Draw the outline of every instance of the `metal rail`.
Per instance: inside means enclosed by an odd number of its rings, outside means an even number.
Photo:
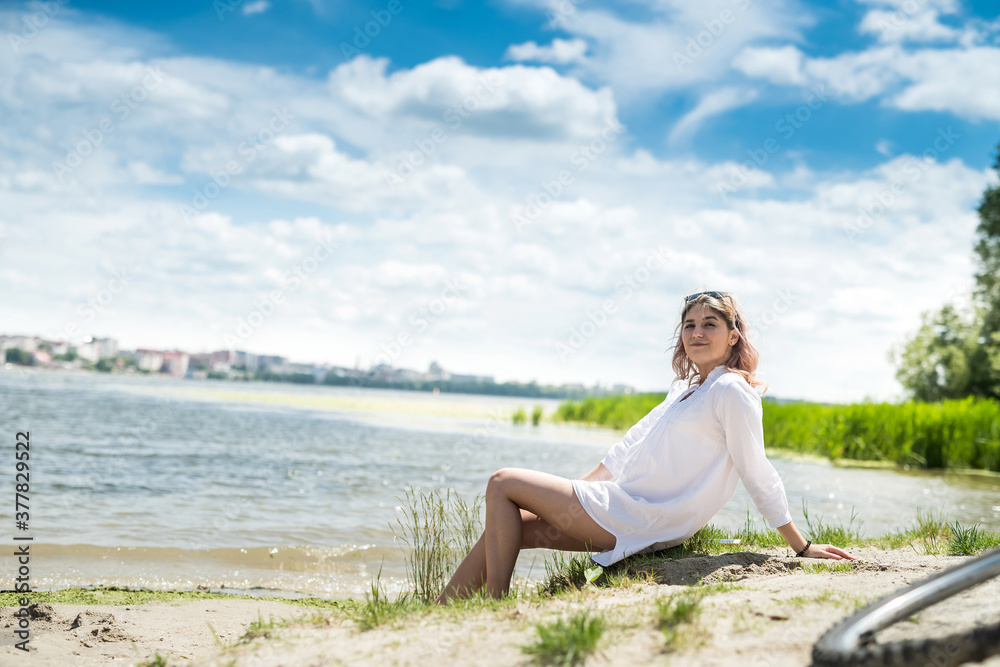
[[[813,648],[814,666],[874,664],[903,664],[917,652],[928,652],[936,640],[903,642],[866,649],[873,641],[875,633],[947,598],[1000,575],[1000,549],[995,549],[973,559],[947,569],[890,594],[863,608],[824,634]],[[989,641],[993,646],[975,648],[964,645],[963,650],[972,655],[990,655],[1000,652],[1000,645],[995,636],[1000,630],[1000,624],[962,635],[954,635],[941,639],[954,645],[960,641],[965,644],[975,641]],[[962,657],[953,651],[956,661]]]

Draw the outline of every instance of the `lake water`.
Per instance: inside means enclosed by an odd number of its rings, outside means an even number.
[[[111,585],[169,589],[203,588],[273,595],[362,596],[379,567],[390,592],[405,585],[404,544],[394,542],[393,531],[405,490],[452,489],[467,500],[483,491],[490,473],[500,467],[528,467],[575,479],[593,468],[622,433],[606,429],[550,424],[513,426],[510,413],[540,404],[549,416],[561,401],[286,384],[197,381],[169,378],[0,369],[0,413],[8,460],[0,539],[14,545],[14,444],[16,431],[31,431],[30,530],[19,534],[32,536],[31,578],[34,589]],[[802,500],[811,515],[846,522],[854,510],[871,536],[909,525],[919,509],[943,512],[947,518],[1000,531],[1000,478],[847,468],[772,458],[784,482],[795,522],[803,530]],[[713,522],[735,528],[756,512],[742,486]],[[541,578],[546,550],[522,551],[515,575]],[[0,586],[9,590],[13,585],[14,557],[1,559]]]

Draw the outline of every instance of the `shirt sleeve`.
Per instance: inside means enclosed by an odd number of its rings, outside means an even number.
[[[788,524],[791,519],[784,487],[779,475],[765,455],[762,421],[762,408],[760,398],[753,393],[749,386],[745,387],[738,386],[740,381],[723,386],[716,407],[717,416],[722,423],[728,452],[743,483],[758,510],[772,529]]]
[[[619,476],[628,453],[629,449],[644,437],[657,417],[667,399],[665,399],[628,430],[623,439],[612,446],[601,461],[615,479]]]

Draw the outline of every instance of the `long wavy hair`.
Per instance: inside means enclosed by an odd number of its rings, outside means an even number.
[[[766,393],[769,384],[755,377],[760,354],[749,338],[749,326],[741,305],[730,292],[730,296],[719,298],[703,294],[683,303],[678,324],[675,330],[676,342],[674,346],[672,365],[678,379],[689,379],[688,387],[692,386],[697,376],[699,384],[704,381],[697,367],[685,353],[681,333],[684,320],[689,310],[698,305],[704,305],[724,320],[730,333],[735,328],[740,334],[725,365],[726,369],[740,374],[752,388],[765,387],[760,395]]]

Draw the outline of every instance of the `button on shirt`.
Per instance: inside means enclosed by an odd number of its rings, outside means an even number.
[[[618,539],[614,549],[591,556],[595,562],[606,567],[634,553],[652,551],[681,544],[705,525],[733,496],[740,479],[771,529],[791,522],[784,486],[776,470],[765,456],[761,398],[740,374],[728,370],[721,363],[698,385],[685,388],[686,380],[675,381],[664,401],[627,431],[623,439],[611,447],[602,462],[613,476],[612,480],[595,481],[573,480],[574,489],[584,509],[595,521]]]

